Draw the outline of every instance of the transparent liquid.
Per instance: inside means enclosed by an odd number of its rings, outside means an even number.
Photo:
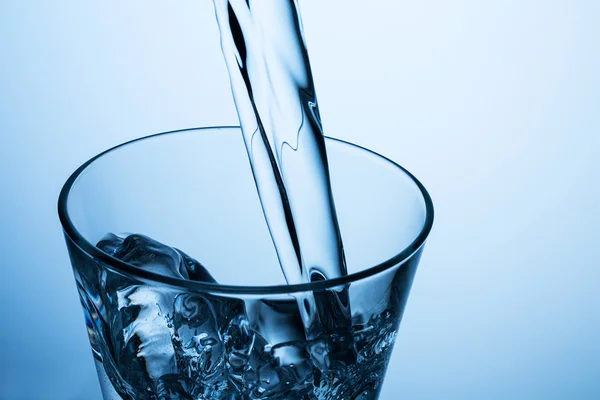
[[[320,400],[377,399],[399,323],[398,310],[379,309],[368,315],[355,315],[350,329],[333,332],[324,332],[312,339],[306,339],[301,313],[296,300],[290,296],[275,300],[240,299],[207,294],[188,293],[179,289],[136,283],[118,274],[102,269],[99,276],[95,276],[92,269],[87,269],[91,275],[78,276],[78,286],[85,310],[92,346],[114,389],[122,399],[194,399],[285,399]],[[141,269],[175,278],[215,282],[209,272],[197,261],[178,250],[141,235],[120,236],[109,234],[96,246],[105,252]],[[328,291],[317,295],[321,304],[325,304],[332,299]],[[351,358],[345,350],[349,346],[353,349]]]
[[[303,283],[336,278],[347,274],[342,243],[332,195],[322,126],[297,2],[293,0],[214,0],[217,19],[220,30],[222,49],[229,72],[232,90],[246,146],[263,210],[285,278],[289,284]],[[350,311],[346,293],[343,289],[335,293],[330,304],[325,305],[310,296],[298,297],[307,334],[310,338],[326,331],[349,329]]]
[[[88,289],[80,286],[80,294],[88,311],[90,328],[93,348],[115,390],[125,399],[287,399],[340,400],[377,398],[394,341],[399,317],[391,310],[379,310],[368,315],[352,315],[347,287],[286,297],[279,300],[244,300],[207,294],[192,294],[164,287],[132,283],[118,275],[106,273],[100,280],[104,286],[97,293],[102,299],[90,298]],[[293,284],[336,278],[347,274],[342,243],[332,195],[323,132],[297,4],[294,0],[214,0],[222,47],[245,143],[262,207],[282,270],[288,283]],[[175,278],[209,282],[216,282],[205,267],[182,252],[141,235],[118,236],[110,234],[96,245],[107,253],[139,268]]]

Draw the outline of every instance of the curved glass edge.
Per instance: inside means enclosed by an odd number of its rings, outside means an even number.
[[[424,199],[426,215],[423,227],[413,242],[396,255],[377,265],[343,277],[310,283],[287,285],[265,286],[250,286],[224,285],[179,279],[165,276],[143,270],[109,255],[87,241],[76,229],[69,216],[67,208],[68,197],[71,189],[77,179],[86,168],[96,160],[108,153],[136,142],[170,134],[178,134],[193,131],[212,131],[240,129],[240,126],[217,126],[211,127],[190,128],[159,133],[135,139],[118,145],[101,152],[84,163],[70,175],[60,192],[58,200],[58,213],[65,235],[78,247],[85,253],[102,264],[113,272],[134,278],[184,289],[188,290],[235,295],[255,295],[286,294],[311,291],[320,291],[346,285],[373,276],[397,265],[402,264],[412,257],[424,245],[433,225],[434,215],[434,209],[432,200],[428,192],[419,180],[407,170],[395,162],[375,152],[358,145],[326,136],[327,139],[358,148],[382,159],[398,168],[403,172],[416,184]]]

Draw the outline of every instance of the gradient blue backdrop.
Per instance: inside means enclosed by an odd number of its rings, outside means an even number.
[[[334,1],[300,0],[326,133],[375,149],[406,166],[426,184],[436,204],[437,220],[418,272],[385,385],[383,399],[600,399],[600,211],[600,47],[600,2],[595,0],[391,1]],[[2,256],[0,280],[0,400],[100,400],[92,358],[54,204],[63,181],[80,163],[105,148],[139,136],[172,129],[236,122],[210,0],[44,1],[0,1],[0,249]]]

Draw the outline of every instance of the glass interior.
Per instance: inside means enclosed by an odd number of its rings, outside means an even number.
[[[151,136],[115,147],[91,160],[74,173],[61,193],[59,211],[66,233],[79,247],[92,256],[107,257],[93,246],[108,233],[140,233],[181,250],[197,260],[207,268],[219,284],[243,287],[262,287],[267,291],[285,283],[262,212],[239,127],[221,127],[186,130]],[[433,215],[431,200],[423,187],[412,175],[390,160],[360,147],[327,137],[326,142],[334,197],[349,271],[348,280],[359,279],[399,264],[422,246],[431,227]],[[124,264],[110,258],[108,263],[122,269]]]

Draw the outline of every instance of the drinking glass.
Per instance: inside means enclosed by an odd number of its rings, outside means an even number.
[[[349,274],[341,278],[286,286],[263,215],[239,127],[214,127],[167,132],[121,144],[92,158],[73,173],[61,190],[58,207],[104,399],[378,399],[415,271],[434,218],[431,199],[419,181],[399,165],[367,149],[340,140],[326,138],[332,188]],[[308,301],[319,303],[321,319],[328,319],[328,307],[339,292],[346,292],[352,316],[345,329],[326,329],[307,338],[300,308]],[[109,239],[127,247],[120,256],[105,245]]]

